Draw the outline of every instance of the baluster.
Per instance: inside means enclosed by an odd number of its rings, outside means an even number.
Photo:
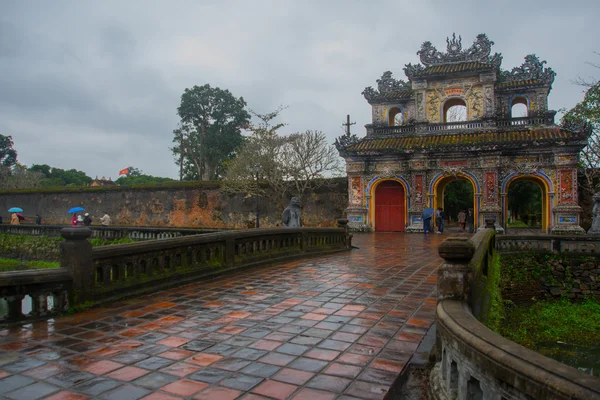
[[[16,295],[12,296],[6,296],[5,298],[8,304],[8,308],[7,319],[15,321],[19,320],[24,318],[22,311],[22,301],[25,295]]]
[[[59,312],[64,312],[68,311],[69,307],[68,297],[68,292],[65,290],[59,290],[54,292],[53,291],[54,301],[54,306],[52,310],[52,311]]]
[[[37,317],[43,316],[47,314],[48,310],[48,305],[47,294],[43,292],[39,292],[30,295],[32,299],[32,308],[31,315]]]
[[[111,279],[111,270],[112,266],[108,265],[109,266],[102,266],[102,270],[103,282],[104,285],[110,285]]]

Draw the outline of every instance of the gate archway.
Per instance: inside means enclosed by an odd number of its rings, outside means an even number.
[[[511,228],[508,226],[509,212],[509,194],[510,185],[516,182],[532,182],[539,186],[541,193],[541,232],[548,233],[551,227],[551,199],[549,195],[549,189],[547,182],[542,177],[535,175],[530,175],[526,176],[516,176],[507,180],[503,186],[503,192],[506,193],[506,197],[503,202],[503,213],[504,219],[503,223],[509,232]]]
[[[373,191],[373,195],[375,231],[382,232],[404,232],[406,225],[406,195],[404,187],[401,183],[395,180],[385,180],[378,184]]]
[[[454,175],[446,175],[440,174],[432,179],[430,186],[430,193],[433,198],[428,204],[435,209],[440,207],[445,209],[444,198],[445,190],[448,184],[452,182],[456,182],[458,180],[466,180],[472,185],[472,201],[469,207],[473,209],[474,228],[477,229],[479,224],[478,220],[479,216],[479,206],[477,198],[477,194],[481,192],[478,183],[475,178],[468,173],[458,173]]]

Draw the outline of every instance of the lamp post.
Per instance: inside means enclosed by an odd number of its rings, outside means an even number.
[[[259,197],[258,193],[259,181],[259,172],[261,167],[260,164],[255,164],[253,167],[253,171],[255,172],[256,186],[257,193],[256,194],[256,220],[255,227],[258,229],[260,227],[259,218]]]

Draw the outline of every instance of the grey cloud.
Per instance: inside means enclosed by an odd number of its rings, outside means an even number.
[[[348,113],[356,123],[352,130],[362,136],[372,112],[360,93],[365,86],[373,85],[382,72],[390,69],[397,78],[405,78],[402,69],[407,62],[419,62],[416,53],[423,41],[430,40],[439,48],[445,48],[445,37],[456,31],[468,45],[482,31],[496,42],[494,50],[504,54],[504,69],[519,65],[526,54],[536,53],[559,73],[549,102],[552,108],[570,107],[581,99],[581,89],[570,82],[578,76],[600,75],[584,61],[594,61],[593,51],[600,51],[591,39],[599,36],[600,28],[594,20],[598,10],[597,0],[583,0],[568,4],[557,0],[507,1],[501,5],[472,0],[450,2],[435,0],[415,2],[393,0],[375,3],[352,1],[201,1],[155,2],[109,0],[95,3],[64,0],[52,2],[11,2],[4,4],[0,21],[0,133],[13,135],[22,163],[40,163],[85,170],[88,174],[112,176],[129,164],[156,175],[176,177],[178,172],[168,149],[177,120],[176,110],[183,88],[206,83],[226,89],[247,100],[249,107],[259,112],[268,112],[280,104],[289,105],[280,118],[289,123],[284,132],[314,129],[325,131],[332,142],[342,131],[340,126]]]

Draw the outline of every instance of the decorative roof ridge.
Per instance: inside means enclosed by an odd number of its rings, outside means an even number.
[[[514,82],[530,80],[541,80],[547,85],[551,87],[557,73],[548,67],[543,66],[548,63],[546,60],[540,61],[539,57],[534,54],[530,54],[525,57],[525,61],[521,66],[515,67],[510,71],[501,71],[499,78],[498,83]]]
[[[383,73],[381,78],[376,81],[378,85],[378,90],[376,90],[371,86],[365,88],[362,93],[366,100],[369,101],[373,100],[385,93],[400,92],[412,92],[412,87],[410,83],[405,81],[401,79],[394,79],[391,71],[387,71]]]
[[[490,57],[491,49],[494,42],[488,39],[487,35],[483,33],[479,34],[469,49],[462,49],[462,40],[461,35],[457,40],[454,32],[452,38],[446,37],[447,49],[446,53],[438,51],[434,45],[429,41],[424,42],[417,53],[420,57],[421,64],[414,65],[410,63],[405,65],[404,71],[409,79],[413,76],[417,76],[425,70],[425,67],[452,64],[458,64],[468,62],[479,62],[487,64],[495,68],[499,68],[502,61],[502,56],[499,52]]]

